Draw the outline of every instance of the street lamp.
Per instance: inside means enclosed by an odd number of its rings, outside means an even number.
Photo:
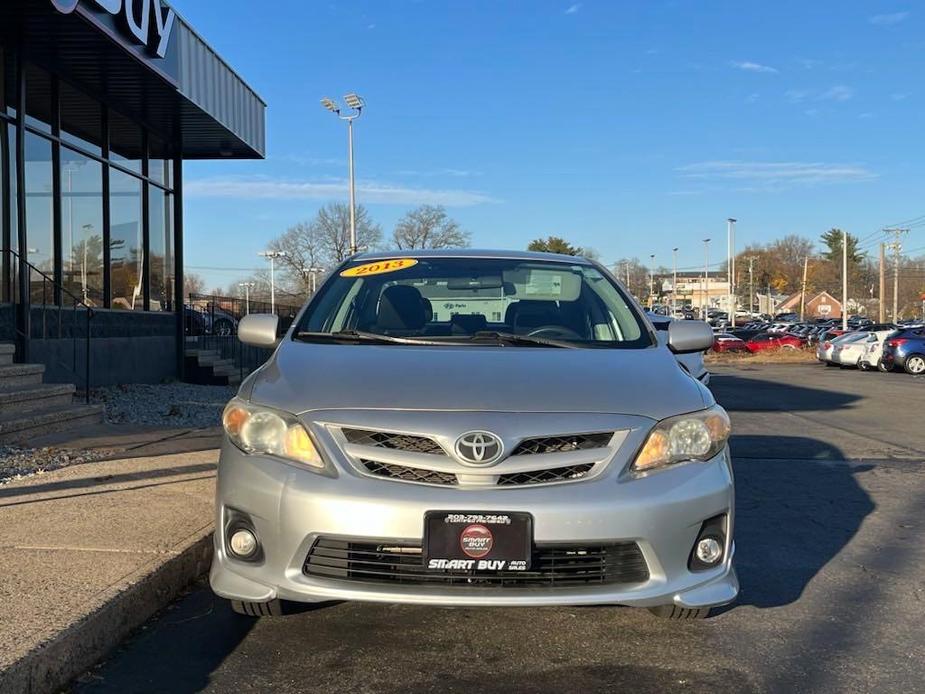
[[[271,312],[275,313],[275,259],[288,256],[288,253],[284,251],[267,251],[259,252],[258,255],[267,258],[270,262],[270,275],[271,297]]]
[[[673,269],[672,292],[672,314],[674,315],[677,310],[678,305],[677,300],[677,253],[679,249],[676,247],[672,249],[673,255]]]
[[[701,310],[703,314],[703,320],[708,323],[708,318],[706,305],[708,301],[709,281],[708,271],[709,265],[709,254],[708,245],[711,239],[709,238],[703,239],[705,251],[704,280],[704,292],[702,296]]]
[[[354,93],[349,93],[343,99],[353,112],[347,115],[342,115],[341,110],[336,102],[327,97],[321,99],[322,106],[336,115],[342,120],[346,121],[348,125],[348,166],[349,188],[350,230],[350,255],[357,254],[358,248],[356,229],[355,185],[353,146],[353,121],[360,116],[365,105],[364,99]]]
[[[729,298],[729,315],[733,329],[736,325],[735,320],[736,299],[735,286],[736,279],[735,274],[735,229],[736,219],[731,217],[727,219],[727,235],[728,253],[727,266]]]
[[[313,296],[316,292],[316,273],[322,272],[326,269],[322,267],[306,266],[301,267],[301,272],[303,276],[307,273],[309,273],[311,278],[311,293]]]
[[[649,289],[649,303],[650,309],[654,307],[655,300],[654,291],[654,263],[655,255],[651,253],[650,258],[650,263],[649,272],[650,276]]]
[[[256,283],[252,282],[241,282],[237,285],[244,289],[246,306],[245,309],[245,314],[249,314],[249,290],[256,287]]]

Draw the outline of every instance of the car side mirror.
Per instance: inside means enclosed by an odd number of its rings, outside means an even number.
[[[669,324],[667,345],[671,351],[677,354],[691,353],[705,351],[713,346],[714,336],[711,327],[702,321],[673,321]]]
[[[256,347],[267,348],[273,348],[278,344],[277,333],[279,318],[274,314],[248,314],[241,319],[238,325],[238,338],[244,344]]]

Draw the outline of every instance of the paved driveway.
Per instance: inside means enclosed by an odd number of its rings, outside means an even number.
[[[736,433],[732,443],[738,485],[737,552],[742,591],[739,603],[704,623],[676,624],[657,620],[644,611],[616,608],[464,609],[344,604],[290,617],[251,622],[237,617],[202,584],[152,623],[103,665],[75,686],[81,692],[182,691],[518,692],[811,691],[921,691],[925,672],[925,482],[925,380],[898,374],[859,373],[806,365],[717,368],[712,388],[732,415]]]

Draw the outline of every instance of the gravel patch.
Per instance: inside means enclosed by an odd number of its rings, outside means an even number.
[[[47,472],[71,465],[96,461],[104,458],[108,455],[105,451],[83,450],[71,450],[48,448],[22,448],[10,446],[0,446],[0,486],[4,485],[17,480]]]
[[[104,404],[106,420],[111,423],[127,423],[173,427],[205,428],[220,425],[223,408],[236,392],[236,387],[200,385],[183,383],[172,383],[159,385],[131,384],[107,387],[94,390],[92,394],[92,402]]]

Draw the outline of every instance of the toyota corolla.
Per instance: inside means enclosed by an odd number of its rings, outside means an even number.
[[[246,344],[274,350],[266,363],[247,378],[222,415],[225,434],[218,474],[212,588],[239,612],[255,616],[283,614],[291,604],[347,600],[465,606],[620,605],[644,607],[671,619],[705,618],[712,607],[733,601],[739,589],[733,565],[733,478],[728,448],[729,420],[708,389],[679,364],[675,355],[706,350],[714,343],[710,328],[700,321],[672,321],[662,345],[642,310],[605,268],[587,259],[546,254],[465,250],[360,255],[334,270],[286,333],[278,337],[275,315],[249,315],[239,323],[239,338]]]

